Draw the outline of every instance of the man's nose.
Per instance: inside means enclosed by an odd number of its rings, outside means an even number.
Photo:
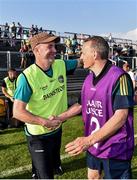
[[[53,52],[56,53],[57,51],[55,47],[53,47]]]
[[[80,59],[82,61],[83,61],[83,57],[81,53],[79,60]]]

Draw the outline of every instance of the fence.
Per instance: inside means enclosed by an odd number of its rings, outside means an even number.
[[[21,59],[21,54],[20,52],[4,51],[0,51],[0,70],[6,70],[12,67],[13,68],[20,69]],[[119,57],[117,61],[112,60],[114,64],[116,64],[118,66],[122,67],[122,64],[126,62],[130,65],[131,69],[133,69],[137,68],[137,57],[125,57],[123,58],[124,59],[120,58]],[[27,58],[27,66],[28,66],[33,63],[34,63],[35,59],[33,54],[31,53],[25,53],[25,54]],[[58,53],[56,57],[56,59],[61,58],[62,56],[62,55]],[[69,57],[65,58],[68,59],[69,59]],[[71,58],[73,59],[77,58],[75,57],[76,58]]]

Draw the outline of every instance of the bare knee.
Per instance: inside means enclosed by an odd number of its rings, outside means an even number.
[[[88,178],[89,180],[100,179],[101,177],[101,176],[98,170],[89,169],[88,167]]]

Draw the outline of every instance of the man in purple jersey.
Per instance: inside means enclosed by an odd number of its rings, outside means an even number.
[[[109,49],[109,45],[102,37],[98,36],[93,36],[85,41],[82,51],[81,60],[83,60],[84,68],[88,68],[91,73],[87,77],[84,82],[82,89],[81,98],[81,103],[74,105],[67,111],[58,116],[62,121],[68,118],[77,113],[81,105],[82,107],[82,113],[85,129],[85,137],[80,137],[66,145],[66,152],[73,156],[80,154],[82,152],[87,151],[88,179],[97,179],[101,178],[102,171],[104,171],[104,178],[109,179],[127,179],[131,178],[131,161],[133,153],[134,145],[133,117],[133,104],[134,106],[133,96],[134,94],[132,82],[128,74],[123,71],[122,69],[111,64],[111,63],[108,59]]]

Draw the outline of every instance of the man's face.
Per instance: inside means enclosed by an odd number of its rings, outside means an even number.
[[[16,79],[16,71],[14,71],[10,70],[8,73],[9,78],[12,80]]]
[[[124,65],[123,67],[124,71],[128,72],[130,69],[128,65]]]
[[[89,68],[94,65],[94,52],[92,47],[91,49],[91,42],[85,42],[82,49],[82,53],[80,59],[82,59],[84,66],[84,68]]]
[[[55,47],[55,43],[53,42],[49,42],[51,43],[41,44],[40,44],[37,46],[39,55],[41,58],[41,59],[50,60],[51,61],[55,59],[56,51]]]

